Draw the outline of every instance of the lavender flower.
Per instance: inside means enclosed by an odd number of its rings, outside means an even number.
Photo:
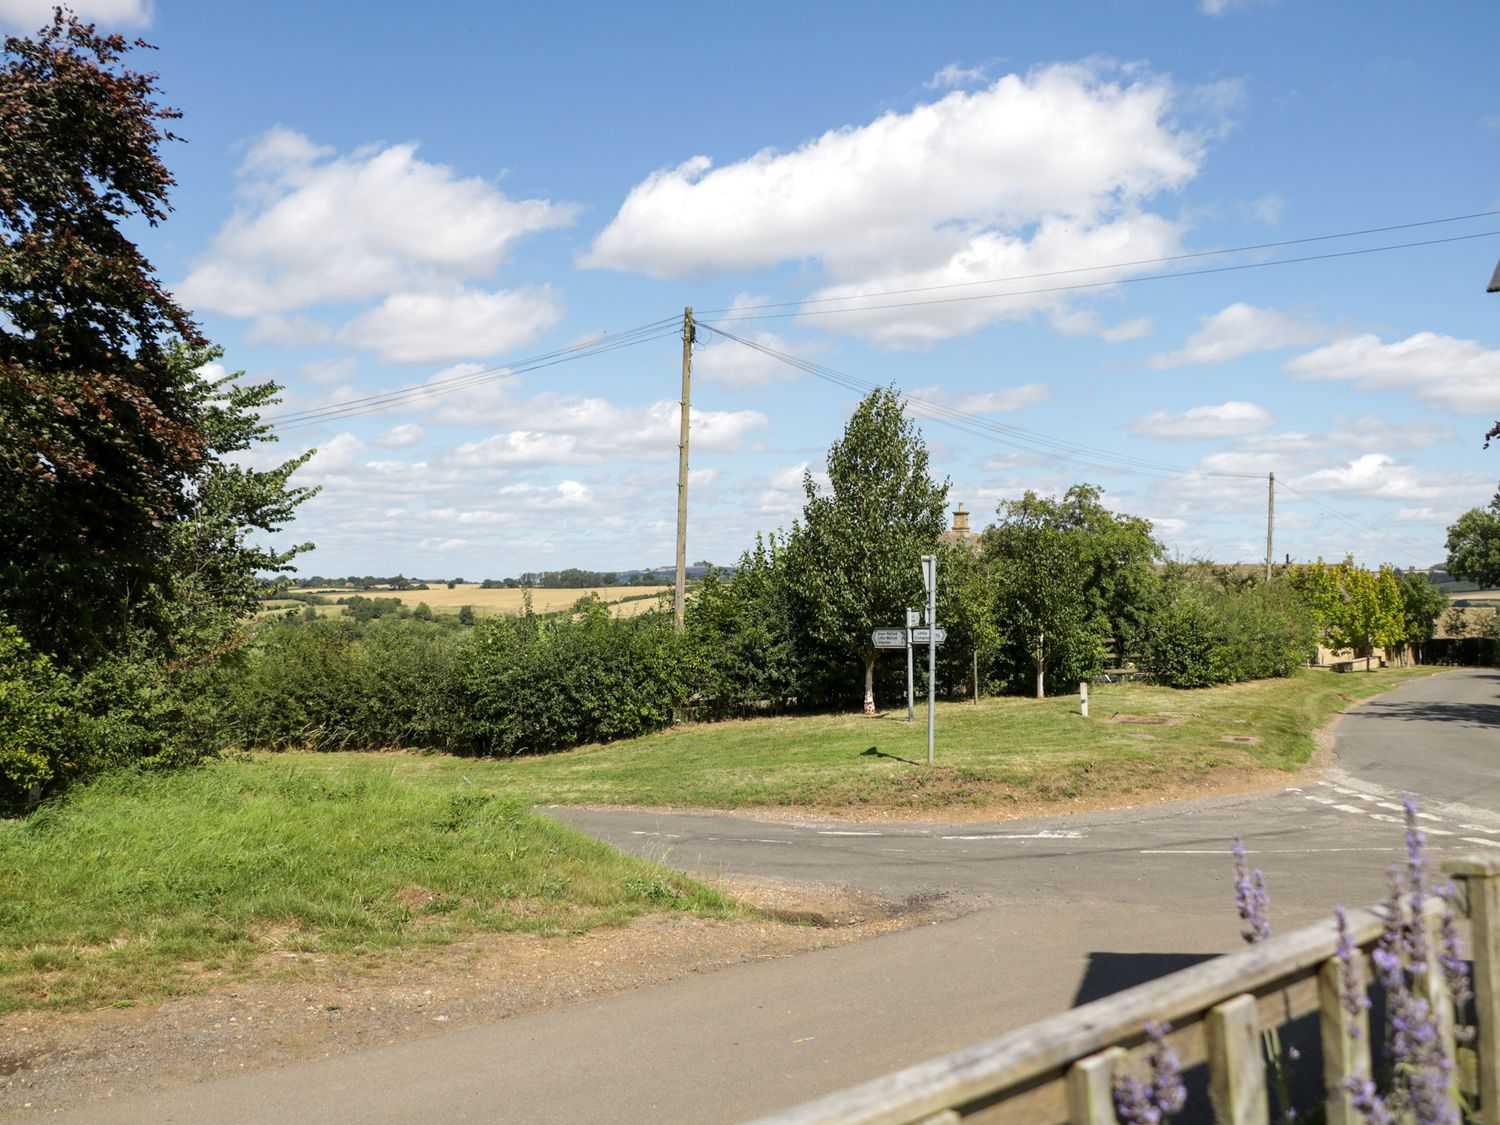
[[[1441,940],[1440,959],[1447,988],[1453,1000],[1456,1018],[1461,1019],[1473,994],[1467,966],[1460,953],[1454,902],[1458,888],[1450,881],[1436,892],[1444,904],[1440,916],[1440,930]],[[1467,1024],[1455,1023],[1455,1037],[1466,1044],[1474,1039],[1475,1029]]]
[[[1359,1075],[1346,1080],[1346,1088],[1352,1096],[1353,1105],[1368,1125],[1391,1125],[1392,1117],[1384,1101],[1378,1093],[1374,1081],[1365,1076]]]
[[[1116,1116],[1121,1125],[1161,1125],[1171,1115],[1181,1112],[1186,1103],[1186,1088],[1180,1073],[1180,1060],[1166,1039],[1171,1027],[1164,1023],[1151,1022],[1146,1025],[1146,1034],[1152,1045],[1148,1060],[1151,1078],[1144,1082],[1128,1074],[1116,1074],[1113,1087]]]
[[[1242,938],[1253,945],[1268,938],[1273,933],[1268,914],[1269,901],[1263,874],[1258,868],[1252,873],[1248,870],[1247,852],[1240,836],[1236,835],[1232,852],[1235,876],[1236,904],[1241,919],[1247,923],[1247,929],[1242,931]]]
[[[1341,970],[1341,1003],[1349,1018],[1347,1029],[1350,1038],[1357,1041],[1361,1035],[1362,1016],[1370,1009],[1371,1001],[1362,983],[1356,960],[1354,943],[1348,928],[1347,913],[1340,905],[1335,912],[1338,932],[1337,955]]]

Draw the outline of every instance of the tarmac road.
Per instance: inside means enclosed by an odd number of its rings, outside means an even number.
[[[1266,874],[1278,930],[1327,917],[1334,905],[1374,902],[1384,894],[1384,869],[1403,854],[1400,795],[1418,790],[1434,856],[1500,846],[1500,673],[1472,669],[1418,681],[1349,713],[1338,729],[1339,770],[1268,793],[1095,814],[983,825],[777,824],[734,816],[556,808],[549,813],[620,846],[704,874],[845,883],[893,899],[940,896],[961,917],[795,958],[738,967],[641,991],[348,1056],[266,1070],[200,1085],[84,1106],[49,1118],[69,1122],[732,1121],[766,1113],[1000,1033],[1240,945],[1232,898],[1229,847],[1238,832]]]

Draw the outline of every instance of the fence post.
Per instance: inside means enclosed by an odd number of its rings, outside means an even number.
[[[1069,1125],[1117,1125],[1113,1094],[1113,1082],[1116,1072],[1126,1059],[1126,1051],[1120,1047],[1112,1047],[1076,1063],[1070,1068],[1067,1077],[1067,1096]]]
[[[1215,1121],[1220,1125],[1269,1125],[1269,1103],[1256,1000],[1247,993],[1223,1002],[1210,1009],[1207,1020],[1208,1055],[1210,1072],[1210,1087]]]
[[[1372,1073],[1369,1037],[1369,1017],[1365,1010],[1352,1017],[1343,1007],[1343,967],[1338,957],[1326,961],[1319,972],[1320,1027],[1323,1058],[1326,1122],[1330,1125],[1360,1125],[1362,1116],[1355,1107],[1346,1083],[1356,1076],[1370,1077]],[[1354,966],[1361,992],[1365,992],[1368,986],[1364,955],[1356,950]],[[1357,1030],[1357,1035],[1350,1035],[1351,1022]]]
[[[1442,863],[1444,873],[1465,880],[1472,928],[1471,940],[1478,1046],[1479,1095],[1484,1125],[1500,1125],[1500,855],[1486,854],[1456,858]]]

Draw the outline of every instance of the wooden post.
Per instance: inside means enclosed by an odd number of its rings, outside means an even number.
[[[1077,1062],[1069,1069],[1067,1077],[1067,1096],[1068,1118],[1070,1125],[1117,1125],[1113,1094],[1113,1082],[1115,1075],[1128,1055],[1122,1047],[1111,1047],[1095,1055]]]
[[[973,652],[973,701],[976,706],[980,702],[979,685],[978,651],[976,646]]]
[[[1335,956],[1323,964],[1318,976],[1321,1036],[1325,1093],[1326,1125],[1362,1125],[1362,1116],[1354,1107],[1352,1095],[1346,1087],[1346,1081],[1357,1076],[1371,1077],[1371,1067],[1368,1012],[1364,1011],[1353,1017],[1343,1008],[1342,964]],[[1367,989],[1363,955],[1357,951],[1354,966],[1362,993]],[[1351,1021],[1357,1030],[1357,1036],[1350,1036],[1349,1029]]]
[[[1449,860],[1442,865],[1445,873],[1466,880],[1472,930],[1471,939],[1478,1046],[1479,1097],[1484,1125],[1500,1125],[1500,856],[1488,853]]]
[[[1265,573],[1265,581],[1269,582],[1272,577],[1273,523],[1274,509],[1274,472],[1268,474],[1268,500],[1266,546]]]
[[[1036,655],[1037,666],[1036,675],[1036,699],[1044,699],[1044,634],[1039,632],[1037,640]]]
[[[1080,705],[1080,712],[1082,717],[1088,718],[1089,714],[1089,686],[1086,680],[1079,683]]]
[[[694,330],[692,308],[684,309],[680,421],[678,493],[676,541],[676,567],[674,601],[674,629],[680,634],[684,629],[686,563],[687,501],[689,455],[691,358]]]
[[[1210,1071],[1210,1086],[1216,1125],[1269,1125],[1269,1102],[1255,997],[1245,994],[1220,1003],[1209,1011],[1207,1019],[1208,1056]]]

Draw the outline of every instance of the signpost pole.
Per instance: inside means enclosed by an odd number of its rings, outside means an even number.
[[[934,764],[935,727],[935,659],[937,640],[936,604],[937,600],[937,559],[935,555],[922,556],[923,575],[927,590],[928,664],[928,765]]]
[[[920,612],[907,607],[906,612],[906,646],[907,680],[906,684],[907,694],[907,723],[914,723],[914,672],[913,649],[910,630],[920,622]]]

